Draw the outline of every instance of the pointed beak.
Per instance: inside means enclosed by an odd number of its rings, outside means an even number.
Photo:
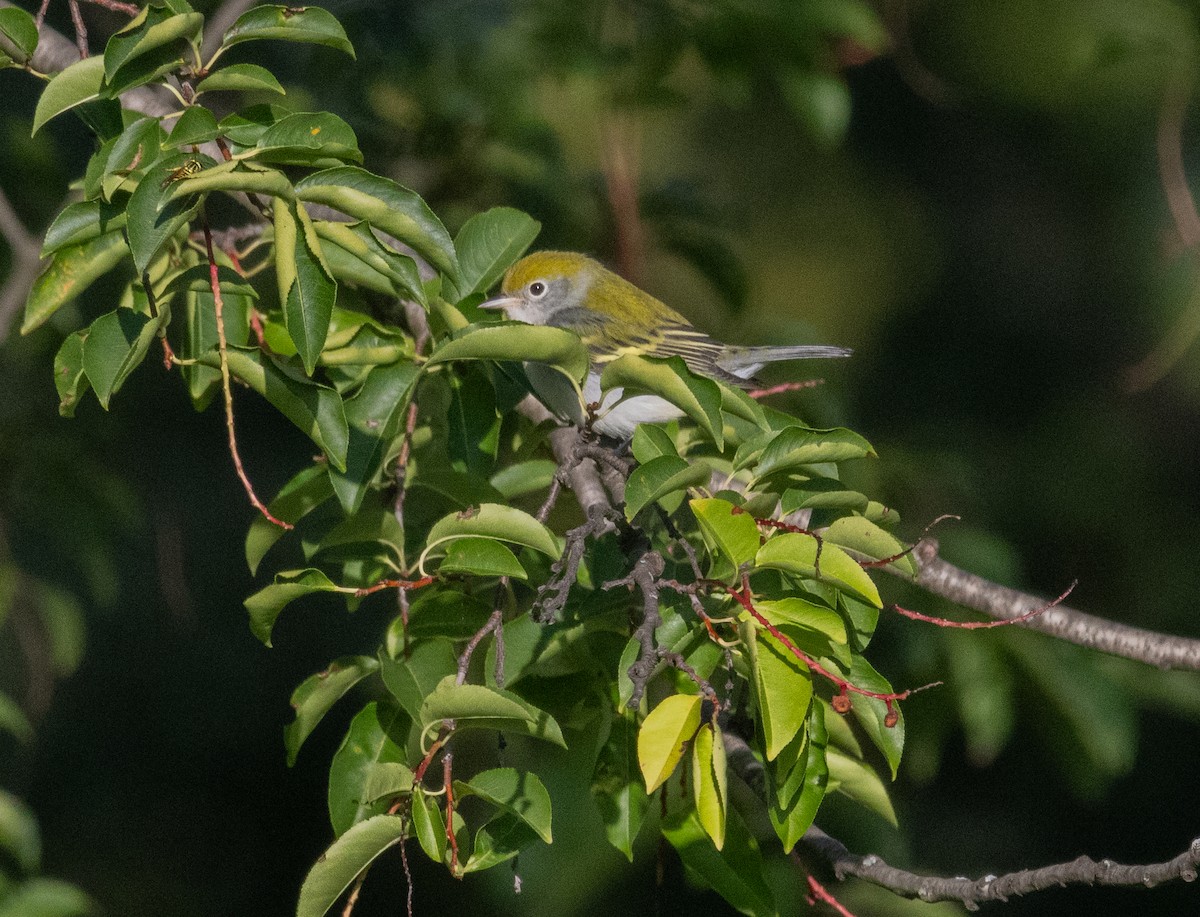
[[[478,308],[485,310],[494,311],[506,310],[520,305],[521,301],[518,297],[500,295],[481,303]]]

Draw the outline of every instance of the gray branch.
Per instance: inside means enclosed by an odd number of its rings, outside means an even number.
[[[1050,608],[1018,624],[1087,648],[1138,661],[1164,669],[1200,670],[1200,639],[1163,634],[1107,620],[1060,604]],[[936,539],[923,539],[915,548],[913,556],[920,570],[915,583],[928,591],[1001,620],[1017,618],[1046,606],[1046,600],[994,583],[957,567],[939,558]]]
[[[41,241],[27,230],[5,194],[0,188],[0,234],[7,243],[12,253],[11,271],[0,289],[0,343],[6,339],[17,315],[23,306],[30,288],[39,271]]]
[[[1087,857],[1080,857],[1070,862],[1000,875],[990,875],[977,879],[927,876],[890,866],[878,856],[852,853],[839,841],[813,825],[804,835],[800,843],[830,866],[840,881],[850,877],[863,879],[902,896],[930,902],[948,900],[959,901],[972,911],[985,901],[1005,901],[1011,897],[1069,885],[1136,886],[1148,888],[1171,881],[1194,882],[1200,863],[1200,837],[1193,840],[1187,850],[1167,862],[1141,865],[1122,865],[1109,860],[1095,861]],[[746,741],[738,735],[725,731],[724,739],[729,767],[756,795],[765,800],[765,771]]]

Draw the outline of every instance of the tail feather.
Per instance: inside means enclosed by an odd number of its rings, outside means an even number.
[[[851,356],[853,351],[847,348],[827,345],[780,345],[737,348],[728,350],[718,358],[718,365],[732,374],[741,378],[747,378],[769,363],[794,360],[842,358]]]

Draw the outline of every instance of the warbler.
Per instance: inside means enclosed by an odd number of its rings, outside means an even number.
[[[754,373],[769,363],[799,359],[847,357],[852,351],[841,347],[812,345],[731,347],[694,328],[681,314],[584,254],[543,250],[523,257],[508,270],[502,281],[500,295],[481,304],[482,309],[502,310],[511,318],[531,324],[566,328],[578,335],[590,351],[591,365],[583,390],[587,404],[600,402],[593,429],[621,440],[630,437],[638,423],[670,421],[683,415],[678,408],[658,396],[640,395],[623,400],[621,389],[612,389],[601,402],[600,375],[605,365],[626,353],[655,358],[679,355],[692,372],[745,388],[755,387]]]

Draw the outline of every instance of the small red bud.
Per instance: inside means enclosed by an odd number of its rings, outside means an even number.
[[[899,716],[898,711],[894,709],[889,709],[885,717],[884,724],[886,728],[893,728],[898,724]]]
[[[838,713],[843,715],[849,712],[851,708],[851,702],[849,697],[845,694],[840,694],[833,697],[831,701],[832,708]]]

